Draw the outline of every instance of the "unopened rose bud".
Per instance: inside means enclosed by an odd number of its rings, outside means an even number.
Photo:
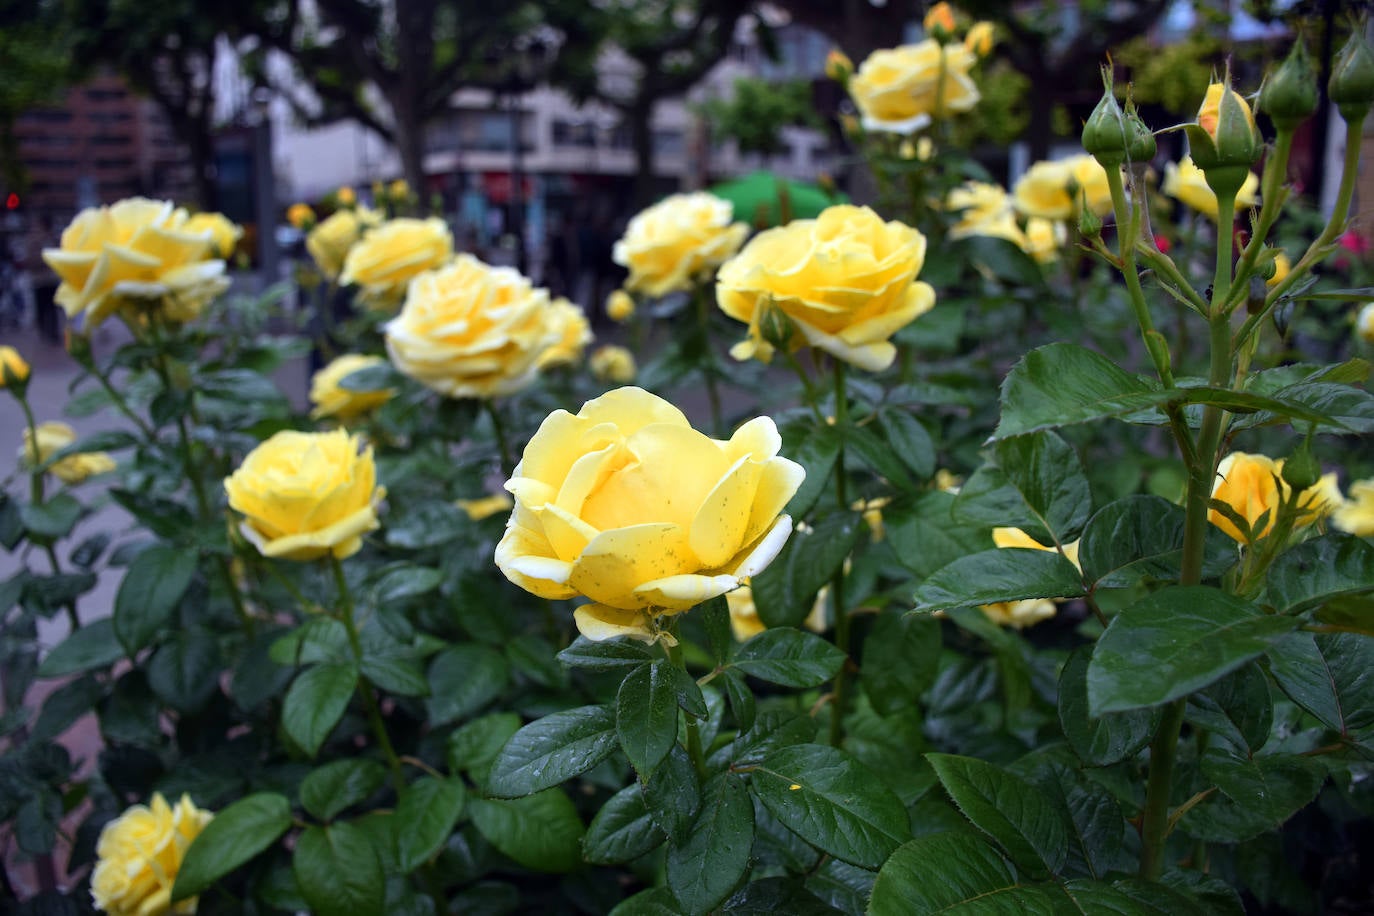
[[[1280,67],[1263,83],[1259,98],[1259,106],[1280,131],[1291,131],[1315,112],[1318,104],[1317,76],[1303,42],[1298,40]]]
[[[932,6],[923,19],[923,26],[926,33],[940,44],[944,44],[952,37],[956,27],[955,19],[950,4],[942,1]]]
[[[845,83],[853,73],[853,64],[850,58],[837,48],[832,48],[828,54],[825,63],[825,75],[836,82]]]
[[[1374,101],[1374,52],[1364,38],[1361,29],[1356,29],[1338,55],[1333,65],[1328,91],[1331,101],[1336,104],[1343,119],[1349,122],[1365,117]]]
[[[1092,239],[1100,237],[1103,225],[1101,218],[1089,207],[1085,205],[1080,208],[1078,227],[1080,236],[1086,239]]]
[[[1137,163],[1147,163],[1154,159],[1157,152],[1157,142],[1153,133],[1136,112],[1133,106],[1128,105],[1126,113],[1127,141],[1127,157],[1130,162]]]
[[[965,49],[979,57],[986,57],[994,47],[996,35],[993,23],[986,21],[978,21],[971,27],[965,37],[964,42]]]
[[[1320,465],[1312,454],[1309,442],[1305,441],[1283,464],[1281,475],[1283,481],[1295,490],[1302,491],[1314,486],[1321,477]]]
[[[1082,145],[1087,152],[1095,157],[1104,168],[1111,169],[1119,167],[1126,157],[1128,135],[1125,114],[1116,100],[1110,70],[1103,68],[1104,92],[1101,99],[1085,123],[1082,133]]]
[[[775,348],[786,350],[790,345],[795,330],[791,320],[782,310],[774,306],[771,301],[764,307],[764,312],[760,320],[760,332],[762,337]]]
[[[1193,160],[1205,173],[1216,168],[1243,167],[1247,170],[1257,161],[1263,150],[1263,144],[1248,103],[1226,83],[1217,83],[1210,86],[1197,116],[1195,128],[1187,128]]]

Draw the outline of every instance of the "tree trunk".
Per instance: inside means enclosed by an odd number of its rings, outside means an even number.
[[[651,203],[654,195],[654,147],[652,129],[653,101],[637,103],[627,109],[626,114],[631,134],[635,161],[635,173],[633,187],[633,202],[636,210],[644,208]]]
[[[403,174],[406,181],[423,202],[425,198],[424,143],[424,126],[415,119],[408,123],[400,117],[398,112],[395,134],[395,143],[400,157]]]
[[[1029,147],[1029,154],[1031,163],[1048,158],[1053,134],[1053,111],[1055,100],[1055,93],[1048,91],[1038,91],[1034,88],[1055,85],[1045,81],[1046,75],[1040,72],[1026,72],[1031,82],[1032,90],[1028,95],[1030,107],[1028,124],[1025,137]]]
[[[192,190],[195,204],[201,211],[210,212],[217,209],[217,185],[214,172],[214,143],[208,123],[198,117],[183,121],[182,138],[187,147],[192,173]]]

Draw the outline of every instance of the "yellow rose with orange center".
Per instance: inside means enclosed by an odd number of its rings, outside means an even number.
[[[249,453],[225,483],[230,508],[245,516],[239,531],[266,557],[306,561],[331,555],[342,560],[362,547],[362,536],[380,527],[376,512],[386,489],[377,485],[372,447],[363,445],[359,438],[342,429],[324,433],[278,432]]]
[[[733,205],[704,191],[689,194],[675,194],[644,210],[631,219],[623,237],[615,243],[612,254],[614,262],[630,270],[625,287],[654,298],[689,289],[737,252],[749,229],[743,222],[733,222]]]
[[[892,364],[896,350],[889,337],[934,306],[935,293],[928,284],[914,280],[924,262],[926,239],[920,232],[896,221],[885,222],[869,208],[841,205],[828,208],[815,220],[799,220],[758,234],[737,257],[723,265],[717,277],[717,301],[725,313],[749,326],[749,338],[731,349],[734,358],[770,360],[778,341],[777,324],[783,324],[784,344],[794,351],[808,344],[867,371],[879,371]],[[785,316],[786,322],[777,322],[773,309]]]
[[[640,388],[619,388],[585,404],[576,415],[559,409],[547,417],[528,444],[507,486],[516,504],[494,558],[508,579],[531,593],[548,599],[588,598],[574,613],[579,632],[593,640],[625,635],[651,641],[657,637],[659,617],[675,614],[739,587],[773,560],[791,532],[791,519],[781,512],[805,476],[801,466],[777,455],[782,443],[772,419],[761,417],[743,424],[728,441],[714,440],[693,428],[678,408]]]
[[[95,907],[113,916],[166,916],[170,914],[195,914],[198,900],[194,897],[171,904],[171,892],[188,848],[214,817],[211,812],[197,808],[186,794],[171,807],[160,793],[155,793],[149,806],[133,806],[103,827],[97,843],[97,862],[91,876],[91,892]]]

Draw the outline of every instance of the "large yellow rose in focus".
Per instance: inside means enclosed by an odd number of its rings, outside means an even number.
[[[377,508],[386,490],[377,486],[372,447],[363,447],[360,439],[341,429],[325,433],[279,432],[255,448],[225,483],[230,507],[245,516],[239,530],[264,556],[303,561],[317,559],[329,554],[342,560],[361,549],[363,535],[378,528]]]
[[[631,271],[624,287],[655,298],[686,290],[737,252],[749,230],[743,222],[732,222],[734,205],[707,192],[672,195],[631,218],[624,236],[613,245],[613,260]]]
[[[1249,524],[1254,541],[1269,535],[1274,527],[1282,504],[1288,500],[1292,488],[1282,480],[1283,460],[1275,460],[1264,455],[1232,451],[1220,462],[1211,496],[1211,500],[1225,503]],[[1294,523],[1295,527],[1310,525],[1334,510],[1343,503],[1335,473],[1329,473],[1299,494],[1297,506],[1301,511]],[[1218,509],[1209,509],[1209,520],[1242,545],[1250,541],[1238,527]]]
[[[496,563],[511,581],[538,596],[560,600],[582,595],[592,602],[575,610],[578,631],[593,641],[624,635],[653,641],[660,615],[678,613],[743,585],[775,558],[791,532],[791,518],[781,512],[806,475],[800,465],[777,455],[782,442],[772,420],[762,416],[742,425],[728,441],[714,440],[695,430],[675,406],[641,389],[627,386],[587,402],[575,416],[560,409],[547,417],[529,443],[506,488],[515,496],[515,507],[495,554]]]
[[[193,897],[171,905],[171,892],[187,849],[214,816],[210,812],[196,808],[188,796],[183,795],[175,807],[170,806],[160,793],[154,793],[150,806],[136,805],[103,827],[97,843],[97,863],[91,875],[91,892],[95,907],[113,916],[165,916],[169,914],[194,914],[199,900]]]
[[[510,394],[527,386],[538,372],[541,358],[549,349],[563,345],[570,323],[567,315],[560,315],[550,303],[547,289],[535,288],[516,270],[506,267],[491,267],[464,253],[447,267],[419,275],[413,282],[400,314],[385,326],[388,354],[399,371],[448,397],[488,398]]]
[[[375,391],[355,391],[343,387],[342,383],[349,375],[364,369],[387,364],[381,357],[357,354],[346,354],[338,357],[313,375],[308,397],[315,406],[311,413],[312,418],[336,417],[344,423],[372,411],[388,401],[395,393],[394,389]]]
[[[1106,171],[1091,155],[1079,155],[1060,160],[1036,162],[1013,186],[1013,196],[1016,209],[1028,217],[1056,220],[1077,220],[1081,201],[1098,216],[1104,215],[1112,210],[1111,192]]]
[[[775,344],[765,337],[765,327],[776,327],[774,308],[790,320],[791,333],[786,345],[795,350],[806,344],[827,351],[837,358],[869,371],[880,371],[891,364],[896,354],[889,336],[934,306],[935,293],[927,283],[913,281],[922,267],[927,242],[921,232],[895,221],[885,223],[870,208],[841,205],[825,209],[817,220],[800,220],[758,234],[737,257],[723,265],[717,277],[717,300],[725,313],[749,325],[749,338],[731,349],[734,358],[771,360]]]
[[[312,228],[306,237],[306,248],[322,274],[330,280],[338,279],[349,251],[359,241],[364,231],[379,224],[382,218],[379,213],[363,207],[353,209],[340,209]]]
[[[917,44],[874,51],[860,66],[848,83],[850,94],[861,113],[863,126],[868,130],[910,134],[928,125],[932,119],[948,118],[954,113],[970,111],[978,102],[981,95],[969,72],[978,59],[974,52],[961,44],[940,45],[930,38]]]
[[[187,212],[168,203],[133,197],[110,206],[84,209],[62,233],[60,249],[45,249],[42,257],[62,281],[55,298],[71,318],[82,314],[88,329],[97,326],[121,306],[134,302],[159,305],[171,320],[185,321],[197,316],[206,303],[228,288],[224,262],[212,257],[210,232],[190,230]]]
[[[437,218],[423,219],[397,218],[364,235],[348,252],[339,282],[343,285],[355,284],[361,287],[363,298],[376,307],[391,308],[401,301],[411,280],[423,272],[438,269],[451,259],[453,251],[452,236],[445,222]]]
[[[1186,156],[1178,163],[1165,163],[1165,174],[1161,189],[1166,194],[1180,201],[1190,208],[1207,216],[1215,222],[1219,217],[1219,209],[1216,195],[1206,181],[1204,171],[1195,165],[1191,157]],[[1247,176],[1236,196],[1236,208],[1259,206],[1259,177],[1251,171]]]

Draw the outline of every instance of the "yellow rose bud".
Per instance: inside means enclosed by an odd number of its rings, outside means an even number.
[[[30,469],[38,467],[50,461],[54,455],[73,444],[77,438],[75,431],[65,423],[51,421],[38,424],[35,437],[34,431],[27,428],[23,431],[23,444],[19,451],[19,458],[22,465]],[[106,452],[84,452],[69,455],[51,464],[46,470],[68,485],[80,484],[91,477],[113,471],[118,465]]]
[[[574,364],[581,360],[585,347],[594,338],[583,310],[564,298],[558,298],[545,309],[544,320],[553,343],[542,352],[536,362],[537,368],[541,370],[560,365]]]
[[[915,159],[917,154],[917,150],[915,145],[910,138],[903,140],[899,146],[898,151],[900,157],[907,160]]]
[[[597,349],[592,355],[589,361],[589,367],[592,374],[598,380],[622,385],[633,381],[637,373],[637,366],[633,354],[626,348],[614,345],[606,345]]]
[[[928,10],[923,20],[924,31],[936,37],[944,37],[953,33],[956,28],[956,21],[950,4],[942,0]]]
[[[760,324],[773,308],[783,313],[791,322],[791,350],[810,345],[867,371],[881,371],[894,361],[896,350],[889,337],[934,306],[935,294],[930,285],[915,280],[923,264],[927,240],[919,231],[895,221],[885,222],[869,208],[841,205],[828,208],[815,220],[799,220],[758,234],[737,257],[723,265],[717,277],[717,302],[728,315],[749,325],[749,337],[731,349],[734,358],[770,360],[777,344],[767,339]]]
[[[316,222],[316,216],[312,208],[307,204],[298,202],[290,206],[285,214],[289,224],[299,230],[307,230]]]
[[[611,320],[620,323],[628,320],[635,314],[636,306],[633,297],[623,289],[617,289],[608,296],[605,307],[607,315]]]
[[[1361,537],[1374,537],[1374,478],[1352,483],[1350,487],[1350,500],[1344,501],[1332,514],[1333,525],[1340,530]]]
[[[687,290],[737,252],[749,230],[743,222],[732,222],[733,206],[728,202],[704,192],[673,195],[639,213],[629,222],[624,236],[615,243],[612,256],[615,263],[630,269],[625,288],[655,298]]]
[[[372,448],[342,429],[322,433],[278,432],[250,452],[225,483],[230,507],[245,517],[239,531],[266,557],[305,561],[330,555],[342,560],[361,549],[363,535],[378,528],[377,508],[385,494],[385,488],[377,486]]]
[[[31,369],[29,365],[14,347],[7,345],[0,345],[0,388],[11,387],[22,387],[30,377]]]
[[[1191,157],[1184,157],[1178,164],[1166,163],[1164,180],[1161,188],[1164,193],[1175,198],[1190,208],[1207,216],[1215,222],[1219,217],[1219,209],[1215,193],[1207,183],[1203,171],[1196,166]],[[1259,177],[1250,172],[1236,195],[1236,208],[1258,206]]]
[[[965,48],[979,57],[986,57],[994,47],[996,35],[993,23],[986,21],[978,21],[970,28],[964,39]]]
[[[509,511],[513,505],[513,499],[505,492],[481,498],[466,500],[457,500],[456,505],[466,513],[471,521],[481,521],[491,516]]]
[[[332,280],[337,279],[343,268],[345,258],[351,249],[359,240],[365,230],[380,224],[382,215],[374,211],[361,207],[354,209],[339,210],[315,226],[309,233],[306,240],[306,249],[323,275]]]
[[[362,288],[362,297],[369,305],[379,308],[394,308],[402,299],[411,280],[425,271],[437,269],[449,261],[453,254],[452,236],[445,222],[437,218],[424,219],[401,218],[391,220],[363,236],[361,240],[348,251],[339,280],[341,285],[356,285]]]
[[[1253,537],[1249,540],[1233,521],[1217,509],[1209,509],[1209,520],[1238,542],[1245,543],[1263,538],[1273,530],[1282,506],[1292,490],[1282,479],[1283,462],[1260,454],[1233,452],[1225,457],[1219,465],[1211,496],[1212,500],[1224,503],[1248,523]],[[1304,527],[1329,514],[1342,503],[1335,473],[1323,475],[1317,483],[1301,492],[1298,498],[1299,515],[1294,522],[1294,527]]]
[[[103,827],[97,843],[97,862],[91,876],[91,892],[96,908],[113,916],[162,916],[195,913],[198,900],[193,897],[173,905],[169,898],[187,849],[214,817],[211,812],[197,808],[185,794],[173,808],[160,793],[154,793],[149,806],[136,805]]]
[[[335,198],[339,205],[343,207],[350,207],[356,204],[356,194],[353,188],[348,186],[342,186],[335,193]]]
[[[1357,315],[1355,323],[1356,333],[1365,343],[1374,345],[1374,302],[1370,302],[1363,305]]]
[[[1291,270],[1291,263],[1288,257],[1283,251],[1279,251],[1273,262],[1273,274],[1266,281],[1267,287],[1274,287],[1286,278]]]
[[[84,209],[62,233],[60,249],[45,249],[42,257],[62,281],[55,298],[70,317],[83,316],[88,329],[97,326],[120,307],[132,303],[161,306],[176,321],[196,316],[206,303],[228,288],[224,262],[213,257],[208,234],[188,230],[188,214],[169,203],[133,197],[109,207]]]
[[[979,606],[988,619],[1000,626],[1021,630],[1055,616],[1057,609],[1055,601],[1048,599],[1027,599],[1018,601],[1002,602]]]
[[[312,418],[336,417],[342,422],[346,423],[381,406],[394,396],[395,389],[375,391],[355,391],[342,387],[342,382],[350,375],[360,370],[387,363],[381,357],[356,354],[348,354],[338,357],[313,375],[309,397],[315,406],[311,413]]]
[[[937,471],[933,482],[935,489],[945,492],[958,494],[963,482],[962,478],[945,468],[937,469]]]
[[[875,51],[861,65],[848,84],[849,91],[862,116],[864,129],[909,134],[927,126],[933,119],[940,119],[971,110],[980,99],[980,93],[969,72],[976,62],[976,56],[963,45],[940,45],[932,39],[917,44]]]
[[[849,57],[837,48],[832,48],[829,52],[825,61],[824,70],[827,77],[838,82],[845,82],[853,72],[853,64]]]
[[[219,213],[199,213],[190,217],[185,224],[185,231],[189,233],[207,233],[211,243],[210,250],[215,257],[227,260],[232,257],[243,234],[243,229]]]
[[[385,326],[387,351],[394,365],[404,374],[448,397],[490,398],[514,393],[533,381],[546,350],[566,345],[570,316],[555,311],[545,289],[533,288],[527,279],[511,268],[489,266],[463,253],[445,268],[421,274],[413,281],[400,314]]]
[[[593,641],[627,634],[650,642],[657,638],[659,617],[678,613],[734,589],[768,566],[791,534],[791,519],[781,512],[805,476],[801,466],[777,455],[782,443],[772,419],[761,417],[743,424],[728,441],[714,440],[693,429],[681,411],[662,399],[638,388],[619,388],[586,403],[575,416],[559,409],[546,418],[530,441],[506,488],[515,498],[515,507],[496,553],[496,564],[514,584],[550,600],[584,596],[592,602],[575,610],[578,631]]]
[[[1210,85],[1197,115],[1196,122],[1202,134],[1190,133],[1193,157],[1208,171],[1216,167],[1250,167],[1262,152],[1263,144],[1248,102],[1226,84],[1215,83]]]
[[[397,179],[392,182],[387,189],[390,197],[394,199],[402,200],[410,196],[410,188],[407,182],[403,179]]]

